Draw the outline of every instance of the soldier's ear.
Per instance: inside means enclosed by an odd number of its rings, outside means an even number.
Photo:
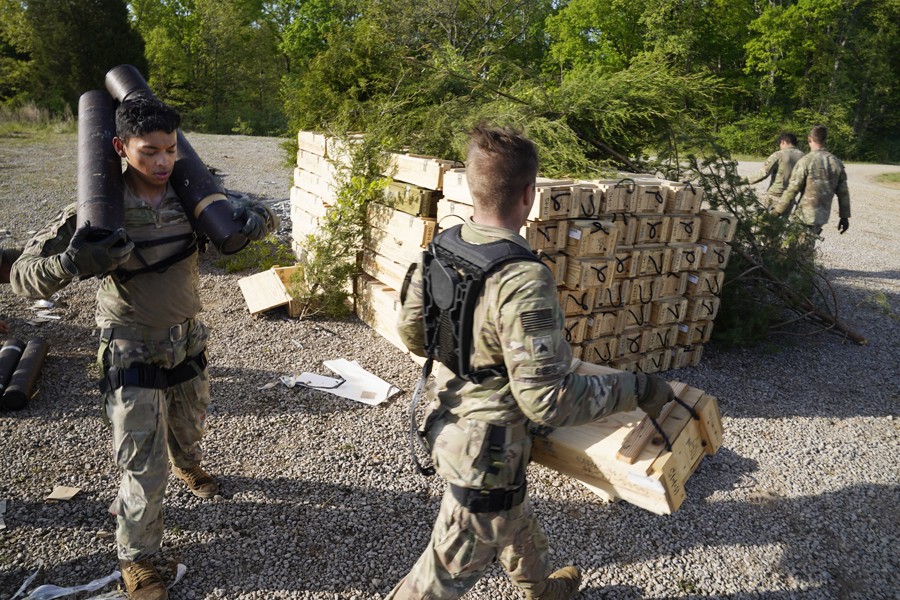
[[[118,137],[113,137],[113,145],[116,152],[121,158],[127,158],[127,154],[125,150],[125,143]]]

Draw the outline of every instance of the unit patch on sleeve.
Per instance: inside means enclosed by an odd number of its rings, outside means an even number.
[[[552,310],[548,308],[544,309],[540,309],[523,312],[519,315],[522,326],[525,333],[553,329],[555,325]]]
[[[542,359],[554,356],[556,352],[553,342],[553,337],[550,335],[531,338],[532,352],[532,356],[534,360]]]

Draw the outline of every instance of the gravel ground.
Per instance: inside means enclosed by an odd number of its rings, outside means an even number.
[[[900,168],[874,165],[848,165],[854,214],[848,234],[837,235],[835,213],[820,247],[848,319],[870,342],[861,348],[832,335],[788,339],[779,349],[707,349],[701,366],[670,374],[718,396],[727,437],[718,455],[706,458],[687,484],[687,500],[675,515],[658,516],[625,503],[606,504],[567,478],[536,465],[529,471],[532,496],[558,566],[577,564],[586,571],[581,598],[643,598],[714,597],[736,599],[898,598],[900,581],[898,489],[900,434],[895,414],[900,392],[900,282],[900,190],[876,185],[874,176]],[[214,251],[202,260],[203,321],[209,324],[213,405],[209,414],[205,466],[220,479],[221,495],[207,501],[196,499],[173,477],[166,496],[164,548],[154,559],[170,580],[179,561],[188,567],[187,576],[171,590],[171,599],[380,598],[406,573],[428,540],[444,484],[415,475],[406,454],[406,393],[374,409],[314,391],[256,388],[296,369],[329,374],[321,361],[345,357],[408,391],[415,386],[418,367],[357,320],[299,323],[279,309],[260,317],[249,317],[234,276],[215,266]],[[43,558],[45,566],[33,584],[79,585],[108,574],[115,568],[114,523],[108,512],[120,477],[110,458],[110,435],[99,417],[93,314],[95,282],[86,280],[67,287],[62,321],[30,327],[31,303],[0,289],[0,311],[16,338],[45,337],[52,343],[39,397],[19,413],[0,413],[0,499],[7,500],[6,529],[0,532],[0,600],[7,600]],[[10,231],[0,244],[20,243],[75,195],[75,144],[72,134],[37,140],[7,139],[0,146],[0,228]],[[193,135],[190,142],[207,163],[220,169],[226,187],[285,204],[291,180],[276,139]],[[521,596],[495,566],[467,598],[516,598]],[[69,503],[42,500],[57,484],[82,488]],[[867,299],[882,291],[893,314]],[[747,175],[759,165],[745,162],[741,167]],[[304,351],[290,342],[303,337]]]

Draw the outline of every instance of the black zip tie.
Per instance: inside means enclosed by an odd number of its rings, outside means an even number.
[[[581,205],[582,213],[588,216],[593,216],[596,209],[594,202],[594,195],[592,192],[589,196],[589,200],[591,208],[590,212],[586,212],[582,201]]]
[[[683,183],[690,187],[691,189],[692,194],[696,194],[696,191],[694,187],[691,182],[686,180],[686,181],[681,182]]]
[[[609,266],[605,264],[600,270],[595,267],[591,266],[590,268],[596,272],[596,277],[601,283],[605,283],[606,279],[606,275],[602,272]]]
[[[663,204],[665,201],[659,191],[648,191],[645,193],[655,195],[659,204]]]
[[[719,264],[720,263],[724,263],[725,260],[724,255],[724,250],[718,251],[712,251],[717,255]]]
[[[627,181],[631,182],[632,186],[632,188],[626,190],[628,194],[634,193],[633,192],[636,187],[636,183],[633,179],[629,178],[623,178],[614,186],[617,187],[626,187],[621,185],[623,182]]]
[[[636,316],[632,309],[628,309],[634,319],[636,324],[640,326],[643,326],[645,321],[644,316],[644,312],[645,311],[641,310],[641,317],[639,321],[637,314]]]
[[[627,214],[625,213],[613,213],[613,217],[612,222],[615,223],[617,219],[618,216],[621,216],[623,222],[626,226],[628,225]]]
[[[617,258],[619,257],[614,257],[617,262],[616,269],[616,273],[623,273],[625,268],[624,265],[627,261],[632,259],[634,255],[630,255],[625,258],[621,259]]]
[[[571,327],[567,328],[564,327],[566,334],[566,341],[571,343],[572,339],[572,330],[579,325],[576,321]]]
[[[657,431],[662,437],[664,441],[667,452],[672,452],[672,446],[667,436],[661,427],[654,418],[647,415],[653,425]]]
[[[536,228],[536,231],[545,237],[546,241],[550,241],[550,235],[540,228]]]
[[[675,401],[689,411],[692,418],[698,421],[701,419],[699,415],[694,408],[686,404],[686,403],[676,396],[674,396]]]
[[[695,250],[691,250],[689,251],[685,250],[684,252],[683,250],[683,255],[689,257],[688,262],[692,265],[694,264],[695,260],[695,255],[696,251]]]
[[[648,259],[653,262],[653,267],[657,274],[661,274],[662,272],[662,265],[657,265],[657,263],[653,257],[652,254],[648,254]]]
[[[628,338],[627,340],[629,344],[629,346],[632,352],[636,354],[637,352],[640,348],[638,341],[639,338]],[[637,350],[635,350],[635,347],[637,347]]]
[[[581,301],[580,301],[575,298],[570,294],[569,294],[583,310],[589,310],[589,308],[586,303],[585,300],[588,292],[584,292],[586,293],[583,293]]]
[[[463,161],[455,160],[454,159],[452,168],[457,168],[456,166],[457,164],[462,165],[462,168],[465,168],[465,164]]]
[[[708,277],[704,278],[708,288],[711,293],[717,296],[720,292],[719,286],[717,278],[715,278],[717,285],[717,291],[713,291],[711,284],[709,283],[709,279]]]
[[[706,309],[709,314],[712,314],[713,311],[711,307],[707,305],[707,301],[703,301],[701,305],[704,309]]]
[[[680,305],[675,305],[675,310],[673,310],[672,306],[668,306],[667,309],[670,313],[672,313],[675,318],[677,319],[681,318],[679,317],[680,309]]]
[[[539,256],[542,260],[545,258],[549,260],[555,265],[557,261],[551,256],[545,252],[541,249],[537,251]]]
[[[694,223],[691,221],[686,222],[682,221],[681,223],[683,226],[685,230],[688,235],[692,235],[693,231],[693,227]]]
[[[646,305],[652,301],[652,293],[651,291],[651,296],[649,300],[645,301],[644,302],[643,295],[643,286],[639,284],[639,300],[642,304]]]
[[[591,224],[594,228],[592,232],[592,233],[596,233],[598,231],[602,231],[604,234],[609,235],[609,231],[603,226],[601,222],[597,221],[595,221]]]
[[[656,232],[656,228],[660,225],[662,225],[663,221],[661,221],[655,224],[651,222],[648,221],[647,223],[650,228],[649,232],[648,232],[650,240],[655,238],[657,234]]]
[[[620,295],[620,299],[618,304],[614,303],[612,297],[611,288],[607,288],[609,299],[610,305],[616,308],[622,307],[624,300],[622,296],[621,287],[619,289]]]
[[[567,191],[565,192],[561,192],[555,195],[551,194],[551,200],[554,205],[554,210],[558,211],[561,207],[561,203],[557,199],[563,196],[571,196],[571,192]]]

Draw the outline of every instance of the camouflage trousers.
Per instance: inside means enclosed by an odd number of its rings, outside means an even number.
[[[535,515],[529,498],[517,506],[507,511],[491,513],[473,514],[457,502],[448,488],[445,493],[429,544],[408,575],[397,584],[386,600],[449,600],[459,598],[475,585],[492,563],[498,559],[517,587],[527,589],[548,578],[551,572],[547,539]]]
[[[104,409],[112,427],[114,461],[124,471],[117,496],[109,510],[117,520],[116,539],[119,559],[137,561],[153,555],[160,547],[163,531],[162,504],[169,472],[169,460],[180,469],[199,465],[203,455],[199,442],[204,432],[206,412],[210,401],[208,377],[205,370],[201,376],[164,390],[127,386],[108,392],[104,398]],[[158,331],[132,330],[136,335],[128,335],[128,328],[117,328],[104,357],[104,365],[129,368],[140,362],[168,370],[205,349],[208,338],[208,328],[197,320],[189,320],[182,335],[156,340],[151,338],[161,337]]]

